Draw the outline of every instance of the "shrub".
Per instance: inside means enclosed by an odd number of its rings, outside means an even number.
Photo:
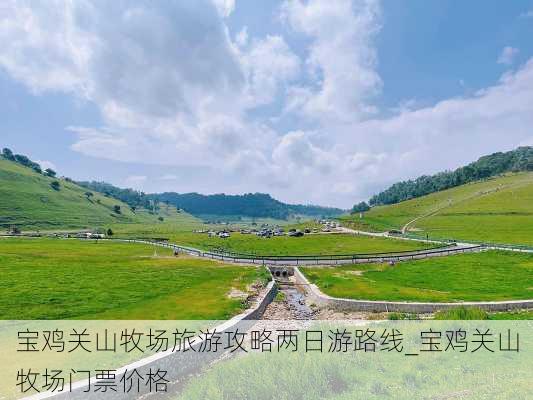
[[[15,158],[13,153],[9,148],[5,148],[2,150],[2,154],[4,158],[8,160],[15,161]]]
[[[393,312],[388,314],[388,320],[417,320],[419,319],[417,315],[418,314],[408,313],[403,313]]]
[[[106,232],[107,236],[113,236],[113,232],[111,228],[108,228]]]
[[[353,214],[356,213],[365,212],[369,210],[371,210],[370,209],[369,205],[365,202],[361,202],[353,206],[351,213]]]
[[[60,189],[60,183],[58,181],[54,181],[50,183],[50,185],[54,190],[59,191]]]
[[[117,214],[121,214],[121,207],[119,205],[116,205],[113,207],[113,211]]]
[[[55,177],[56,176],[56,172],[50,168],[47,168],[44,172],[46,176],[53,177]]]
[[[462,306],[460,307],[444,311],[440,311],[435,314],[435,319],[438,320],[488,320],[488,314],[484,310],[477,308],[469,308]]]

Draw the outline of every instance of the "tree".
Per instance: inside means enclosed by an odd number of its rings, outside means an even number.
[[[56,172],[50,168],[48,168],[44,171],[45,173],[45,175],[50,177],[54,177],[56,176]]]
[[[12,151],[8,148],[4,148],[2,151],[2,154],[4,158],[8,160],[15,161],[15,158]]]
[[[93,193],[88,191],[89,192],[86,192],[84,193],[87,199],[90,200],[90,198],[94,196],[94,194]]]
[[[369,210],[371,210],[370,209],[369,205],[365,202],[363,201],[353,206],[352,211],[352,213],[356,213],[365,212]]]
[[[113,232],[111,228],[107,229],[107,233],[106,231],[107,236],[113,236]]]
[[[158,220],[162,222],[163,220],[164,222],[164,219],[161,215],[160,217],[159,215]]]
[[[529,146],[524,146],[505,153],[500,152],[481,157],[476,161],[452,171],[444,171],[431,176],[421,176],[415,179],[396,183],[380,193],[372,197],[368,202],[372,205],[392,204],[444,190],[461,185],[499,175],[508,172],[528,171],[533,169],[533,147]]]
[[[60,189],[60,183],[58,181],[54,181],[50,183],[50,185],[54,190],[59,191]]]
[[[121,207],[119,205],[116,205],[113,207],[113,211],[117,214],[121,214]]]

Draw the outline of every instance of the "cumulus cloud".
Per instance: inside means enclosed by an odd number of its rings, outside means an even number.
[[[231,33],[225,19],[234,9],[235,1],[155,2],[114,2],[106,4],[87,0],[72,2],[53,0],[47,2],[7,0],[0,8],[0,41],[4,44],[0,57],[0,67],[35,93],[62,92],[95,104],[102,114],[100,125],[67,127],[77,137],[72,149],[87,155],[128,162],[176,166],[204,172],[199,185],[197,175],[180,174],[180,188],[218,192],[267,191],[284,200],[321,203],[348,207],[394,181],[458,166],[481,155],[532,141],[533,111],[533,60],[504,75],[497,83],[469,96],[453,98],[423,107],[414,99],[399,104],[392,117],[382,118],[373,102],[384,86],[377,70],[378,58],[374,42],[381,26],[380,3],[372,0],[306,1],[296,0],[284,2],[279,12],[285,27],[304,37],[308,46],[296,54],[283,32],[258,37],[250,35],[244,26]],[[141,169],[138,175],[132,175],[124,183],[139,189],[149,182]],[[158,182],[175,180],[174,169],[162,169]],[[517,50],[510,47],[508,58],[512,63]]]
[[[247,45],[248,41],[248,30],[247,26],[245,26],[238,32],[235,38],[235,41],[238,46],[243,47]]]
[[[294,30],[309,36],[312,40],[306,62],[310,74],[316,77],[316,84],[312,86],[293,88],[289,93],[288,104],[292,111],[299,107],[306,116],[329,120],[345,122],[373,113],[375,109],[368,100],[381,91],[382,83],[381,79],[376,71],[377,56],[373,41],[381,26],[379,2],[374,0],[360,1],[341,0],[333,2],[318,0],[311,0],[305,3],[300,0],[285,1],[282,10],[282,16]]]
[[[37,160],[36,162],[40,165],[43,170],[50,168],[51,169],[55,171],[57,171],[57,167],[56,166],[53,162],[46,160]]]
[[[497,60],[498,63],[501,64],[507,65],[511,65],[514,61],[519,52],[519,49],[513,47],[507,46],[502,50]]]
[[[226,17],[230,16],[234,10],[235,8],[235,0],[214,0],[214,3],[217,9],[221,16]]]
[[[290,49],[282,37],[269,35],[265,38],[254,42],[250,50],[242,55],[242,59],[243,65],[248,74],[248,81],[249,85],[248,90],[249,101],[252,106],[271,103],[274,99],[281,85],[290,81],[298,75],[300,68],[300,60]]]

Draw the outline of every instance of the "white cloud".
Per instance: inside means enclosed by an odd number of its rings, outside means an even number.
[[[242,58],[244,67],[248,74],[248,80],[249,86],[248,91],[249,101],[252,106],[271,103],[274,99],[281,84],[287,83],[296,77],[300,69],[300,60],[290,49],[282,37],[278,36],[268,36],[261,40],[257,40],[253,43],[249,52],[243,53]]]
[[[351,121],[375,112],[375,108],[368,101],[381,90],[382,82],[376,70],[377,56],[373,43],[373,39],[380,29],[380,6],[378,1],[370,0],[357,1],[343,0],[335,1],[311,0],[304,4],[301,0],[285,1],[282,10],[282,16],[295,31],[308,35],[312,41],[306,63],[311,75],[316,77],[316,86],[296,88],[288,93],[298,95],[304,90],[306,94],[305,98],[288,98],[291,110],[296,105],[301,105],[301,111],[308,117],[344,122]]]
[[[53,162],[46,160],[37,160],[36,162],[40,165],[43,170],[50,168],[51,169],[57,172],[57,168],[55,164]]]
[[[235,0],[212,0],[215,5],[218,11],[222,17],[226,17],[230,16],[233,12],[235,8]]]
[[[248,43],[248,30],[246,26],[239,31],[235,37],[235,41],[236,43],[239,47],[243,47],[247,45]]]
[[[267,191],[284,200],[349,206],[394,181],[458,166],[486,153],[512,148],[521,143],[531,143],[533,120],[533,61],[505,74],[498,83],[467,97],[452,98],[427,107],[412,98],[399,104],[390,118],[377,118],[373,98],[384,86],[376,70],[377,58],[374,42],[381,25],[380,8],[376,1],[294,1],[283,3],[282,12],[286,25],[309,41],[302,61],[290,47],[283,33],[250,38],[244,27],[232,42],[224,17],[234,6],[233,2],[217,2],[218,8],[208,1],[160,3],[108,3],[103,11],[99,4],[88,0],[57,2],[9,1],[0,7],[0,67],[34,92],[61,91],[94,103],[102,113],[101,126],[69,126],[77,139],[72,148],[81,153],[114,160],[181,167],[196,171],[206,171],[200,183],[197,176],[180,172],[180,188],[213,192]],[[141,170],[124,182],[136,188],[151,183]],[[174,180],[173,168],[155,181]],[[291,119],[292,124],[270,122]]]
[[[132,189],[142,190],[142,189],[144,185],[147,180],[147,177],[143,175],[131,175],[133,176],[129,176],[125,179],[125,183],[128,188],[134,188]]]
[[[513,47],[507,46],[502,50],[497,60],[498,64],[511,65],[514,61],[519,52],[519,49]]]
[[[525,12],[520,15],[520,17],[525,18],[533,18],[533,10],[531,10],[526,12]]]
[[[288,133],[282,137],[278,144],[273,151],[273,159],[276,164],[282,166],[287,170],[292,169],[298,174],[307,173],[313,173],[317,170],[328,173],[334,166],[334,158],[332,154],[320,148],[313,144],[310,138],[310,134],[302,131],[294,131]]]

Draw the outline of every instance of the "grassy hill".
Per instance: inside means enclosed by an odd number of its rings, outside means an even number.
[[[426,175],[420,176],[414,180],[398,182],[394,184],[385,190],[372,197],[368,202],[372,205],[382,205],[395,204],[403,201],[441,191],[507,173],[526,172],[533,172],[533,147],[529,146],[523,146],[507,152],[499,152],[484,156],[473,162],[454,171],[444,171],[430,176]]]
[[[406,228],[406,231],[424,235],[428,234],[432,237],[478,240],[491,242],[533,245],[533,172],[522,172],[494,177],[391,205],[374,207],[360,219],[358,214],[344,218],[346,224],[358,228],[379,231]]]
[[[90,191],[64,179],[48,177],[20,164],[0,158],[0,229],[5,230],[13,226],[18,227],[23,230],[88,229],[111,226],[118,224],[137,224],[160,223],[182,221],[190,222],[191,218],[187,213],[178,214],[174,207],[162,206],[157,215],[150,214],[147,210],[137,210],[133,212],[128,205],[114,198],[106,196],[97,192]],[[59,182],[58,190],[54,189],[51,185],[55,181]],[[119,213],[114,207],[120,207]],[[165,222],[159,221],[161,216]],[[86,195],[87,191],[93,195]]]

